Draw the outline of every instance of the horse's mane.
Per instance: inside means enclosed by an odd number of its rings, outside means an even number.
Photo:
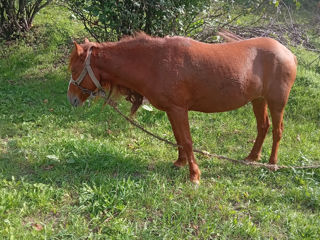
[[[140,32],[136,32],[132,35],[128,35],[124,36],[120,39],[120,42],[126,42],[134,40],[143,40],[150,39],[154,38],[152,37],[151,36],[147,34],[142,31],[138,31]]]
[[[156,39],[161,39],[163,38],[153,37],[147,34],[142,31],[138,32],[135,32],[133,35],[129,36],[124,36],[120,39],[119,43],[133,41],[145,40]],[[245,40],[245,38],[241,37],[230,31],[223,29],[221,29],[218,33],[219,37],[220,36],[228,42],[234,42],[238,41]],[[164,38],[173,38],[175,37],[170,37],[168,36]]]

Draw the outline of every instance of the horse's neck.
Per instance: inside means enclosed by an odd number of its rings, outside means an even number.
[[[114,44],[115,45],[108,46],[100,50],[97,55],[96,64],[100,71],[112,77],[112,81],[118,81],[112,83],[118,85],[132,89],[134,89],[140,83],[136,81],[138,77],[142,73],[137,69],[132,66],[132,63],[138,60],[142,62],[144,61],[138,56],[133,55],[130,46]]]

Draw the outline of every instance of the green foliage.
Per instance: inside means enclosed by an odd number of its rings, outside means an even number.
[[[228,27],[231,24],[238,24],[241,18],[248,16],[253,19],[255,23],[266,19],[273,18],[275,11],[280,13],[282,9],[286,10],[294,6],[298,9],[304,1],[292,0],[273,1],[253,0],[226,1],[222,0],[190,0],[186,1],[178,0],[117,0],[106,1],[96,0],[69,0],[64,2],[73,13],[75,18],[79,19],[84,25],[87,30],[96,41],[117,41],[124,35],[131,35],[135,32],[139,31],[143,31],[148,34],[157,36],[176,35],[190,36],[199,40],[206,41],[217,41],[212,38],[217,30]]]
[[[110,1],[88,0],[73,0],[64,2],[75,15],[79,19],[83,22],[86,28],[95,39],[99,41],[113,41],[117,40],[124,35],[130,35],[137,31],[143,31],[149,34],[154,35],[162,36],[170,34],[187,34],[191,24],[194,24],[196,18],[202,11],[208,7],[210,0],[190,0],[186,1],[178,0],[164,0],[160,1],[152,0],[125,0],[121,1],[115,0]]]

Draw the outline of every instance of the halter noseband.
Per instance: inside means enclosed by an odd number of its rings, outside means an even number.
[[[92,52],[92,48],[91,46],[88,50],[88,54],[86,58],[84,67],[81,73],[77,79],[75,81],[72,77],[72,73],[71,76],[71,78],[69,82],[69,88],[71,83],[72,84],[78,87],[82,92],[82,93],[90,95],[90,97],[99,96],[106,97],[106,93],[104,89],[102,87],[100,83],[95,76],[93,71],[90,65],[91,54]],[[81,86],[80,85],[87,73],[88,73],[92,81],[96,87],[97,87],[98,91],[93,91],[88,89]],[[109,98],[111,94],[109,93],[108,99]]]

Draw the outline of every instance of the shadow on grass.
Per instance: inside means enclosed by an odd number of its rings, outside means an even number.
[[[117,177],[118,178],[124,177],[141,178],[145,169],[147,168],[147,164],[137,158],[124,156],[121,154],[114,151],[106,151],[102,153],[90,153],[90,156],[87,154],[74,153],[74,156],[64,159],[59,159],[49,155],[38,162],[31,162],[26,157],[25,150],[17,148],[14,143],[10,142],[9,141],[7,151],[0,154],[1,172],[5,178],[9,179],[13,176],[17,179],[22,178],[30,182],[38,182],[60,186],[66,183],[72,185],[82,184],[84,182],[93,180],[97,178]]]
[[[11,180],[13,176],[16,179],[24,179],[24,181],[31,183],[39,183],[48,184],[56,187],[71,188],[76,188],[84,183],[89,183],[93,182],[101,184],[106,180],[111,179],[119,181],[123,179],[130,179],[134,181],[143,181],[158,176],[166,182],[174,182],[178,179],[187,182],[189,172],[187,167],[183,170],[178,170],[173,167],[173,161],[155,160],[146,160],[140,157],[142,153],[137,153],[129,151],[125,153],[112,146],[109,150],[98,150],[97,152],[90,150],[90,152],[77,151],[72,145],[75,142],[66,143],[66,145],[61,145],[61,148],[65,148],[66,153],[59,159],[53,155],[44,156],[39,159],[30,160],[28,157],[32,151],[20,148],[15,140],[8,139],[6,150],[0,152],[0,172],[4,179]]]

